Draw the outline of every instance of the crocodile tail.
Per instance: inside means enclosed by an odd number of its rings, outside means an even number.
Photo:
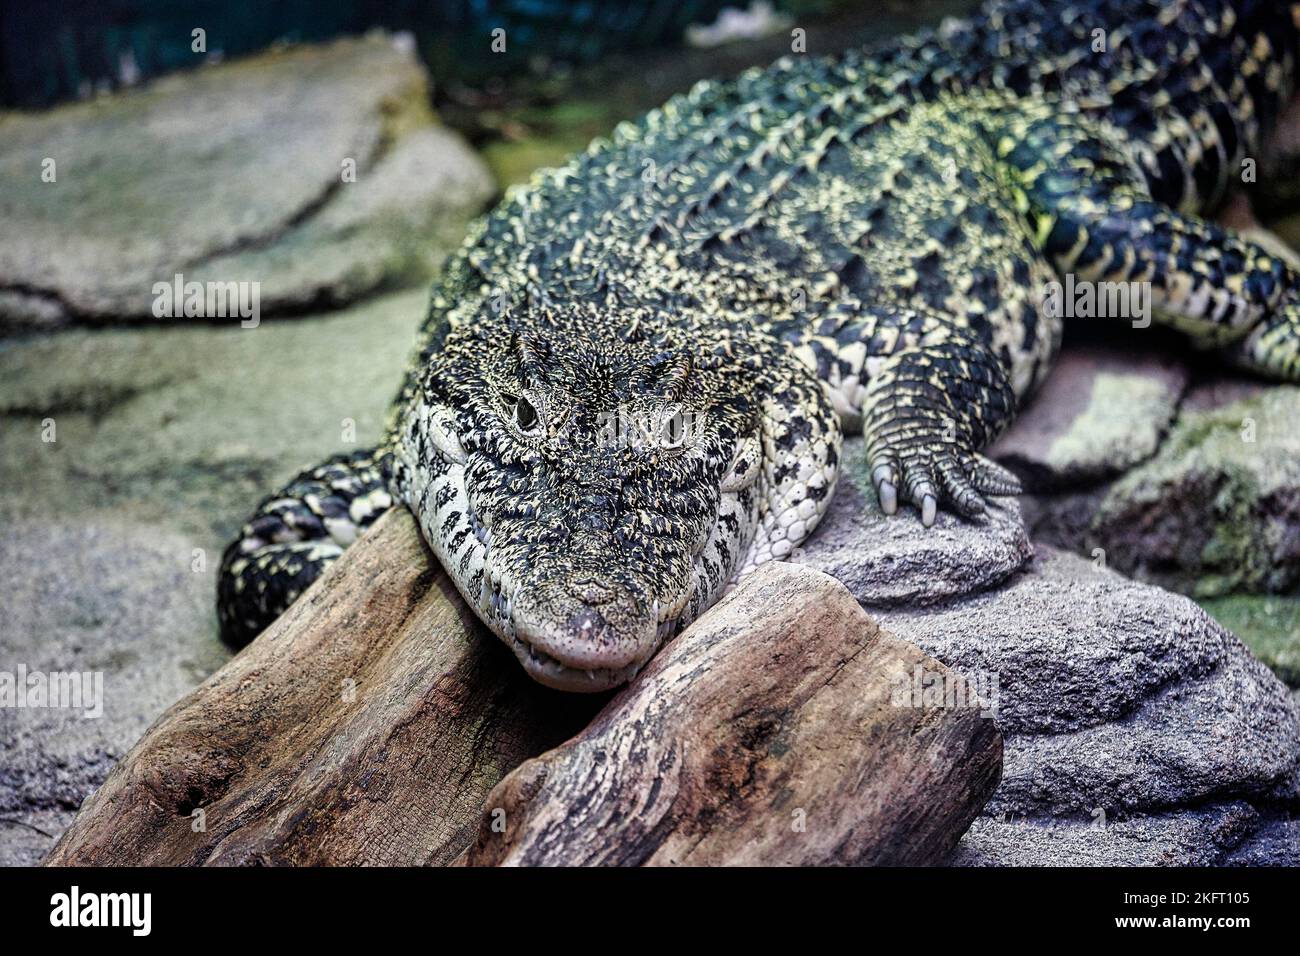
[[[223,554],[217,585],[217,608],[222,638],[234,646],[244,646],[266,628],[298,598],[366,527],[391,507],[384,456],[372,448],[337,456],[296,476],[283,489],[263,500]]]

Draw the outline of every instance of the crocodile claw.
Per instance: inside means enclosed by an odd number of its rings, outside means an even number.
[[[871,474],[882,512],[889,516],[896,513],[900,497],[918,508],[923,526],[933,527],[941,507],[967,518],[977,518],[987,512],[987,496],[1017,495],[1021,492],[1020,482],[1010,471],[978,454],[961,450],[948,443],[938,447],[912,450],[896,456],[885,450],[872,463]]]
[[[926,494],[923,499],[921,508],[922,524],[927,528],[932,526],[935,520],[937,507],[937,500],[935,496],[931,494]]]
[[[887,515],[894,515],[897,510],[897,491],[894,482],[894,475],[892,469],[888,466],[882,466],[875,469],[873,473],[873,482],[875,486],[882,510]]]

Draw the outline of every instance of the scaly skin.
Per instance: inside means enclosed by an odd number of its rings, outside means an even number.
[[[1300,3],[1006,0],[972,19],[890,45],[831,58],[791,57],[727,83],[703,83],[556,170],[541,173],[477,224],[435,288],[419,352],[395,405],[390,431],[374,453],[306,475],[262,506],[223,560],[219,599],[224,633],[236,641],[252,638],[391,500],[405,503],[465,598],[538,680],[561,689],[602,690],[631,678],[664,640],[696,617],[746,570],[789,554],[815,528],[835,489],[842,429],[862,429],[883,510],[912,504],[928,526],[941,506],[976,517],[990,496],[1017,493],[1016,479],[980,455],[1048,371],[1061,337],[1061,321],[1042,307],[1047,283],[1068,272],[1085,281],[1149,281],[1158,318],[1247,369],[1300,380],[1300,278],[1261,248],[1195,217],[1217,204],[1292,92]]]

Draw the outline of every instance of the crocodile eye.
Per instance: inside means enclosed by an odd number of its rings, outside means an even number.
[[[514,415],[517,426],[524,432],[530,432],[535,428],[538,422],[538,416],[535,408],[526,398],[520,397],[515,405]]]
[[[674,413],[665,419],[661,428],[661,447],[671,450],[679,448],[684,444],[687,432],[685,418],[681,410],[677,409]]]
[[[530,401],[524,397],[512,394],[505,393],[501,396],[508,413],[520,431],[526,434],[533,432],[539,424],[539,416],[536,409]]]

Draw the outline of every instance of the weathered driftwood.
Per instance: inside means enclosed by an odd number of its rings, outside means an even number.
[[[972,706],[933,710],[890,703],[918,666],[952,676],[917,649],[877,630],[843,587],[821,573],[784,564],[764,569],[679,638],[578,737],[503,779],[515,767],[580,732],[608,699],[550,692],[529,680],[509,652],[478,624],[426,550],[408,513],[398,510],[382,519],[273,627],[159,719],[91,797],[47,859],[48,864],[443,864],[468,857],[470,863],[933,862],[944,857],[994,788],[1000,773],[1001,739]]]
[[[928,864],[942,861],[998,785],[1003,745],[991,719],[980,716],[978,704],[952,705],[965,696],[965,685],[949,683],[945,706],[920,706],[910,692],[920,686],[934,689],[933,673],[950,683],[960,679],[915,647],[878,629],[841,585],[818,571],[777,563],[763,568],[654,659],[638,680],[616,696],[580,736],[516,769],[491,793],[468,864]]]
[[[268,631],[159,719],[91,797],[47,859],[46,864],[403,864],[452,862],[472,840],[485,796],[510,768],[579,731],[602,701],[545,690],[528,679],[507,649],[480,627],[422,543],[409,513],[397,510],[382,519]]]

